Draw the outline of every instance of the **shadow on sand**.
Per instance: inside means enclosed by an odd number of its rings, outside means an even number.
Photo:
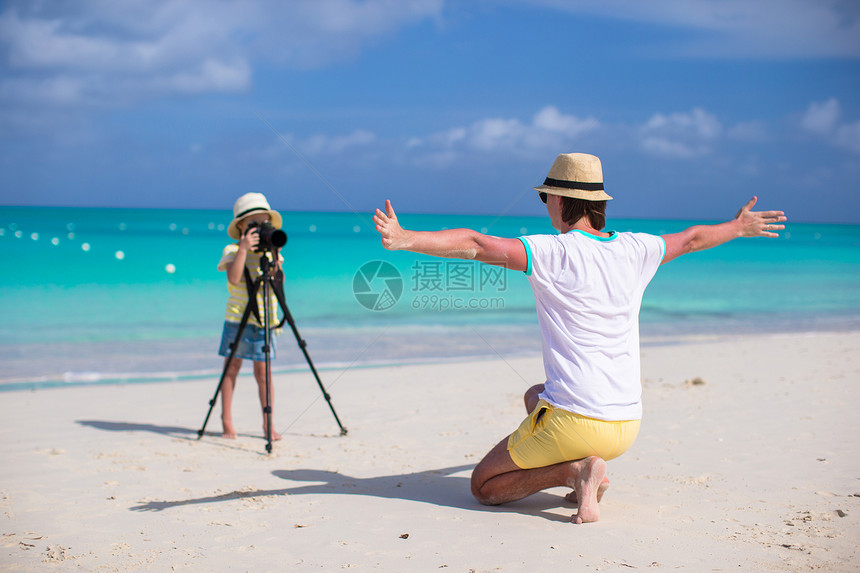
[[[131,511],[159,511],[189,505],[209,504],[247,498],[295,495],[354,495],[411,501],[474,511],[517,513],[542,517],[555,521],[569,521],[569,515],[560,515],[551,511],[560,507],[573,508],[563,497],[544,492],[538,493],[521,500],[500,506],[483,506],[471,497],[469,477],[453,475],[472,469],[474,465],[462,465],[446,468],[413,473],[361,478],[330,471],[309,469],[279,470],[272,472],[274,476],[298,484],[283,488],[270,490],[239,490],[212,496],[175,500],[153,501],[130,507]],[[196,439],[197,431],[189,428],[148,424],[91,420],[78,420],[80,425],[106,431],[125,432],[150,432],[182,439]]]
[[[117,432],[148,432],[170,437],[174,439],[198,442],[198,431],[184,427],[170,426],[161,426],[144,423],[114,422],[97,420],[79,420],[75,422],[82,426],[94,428],[99,430]],[[206,443],[224,449],[254,452],[260,455],[268,455],[265,451],[253,449],[243,443],[238,443],[234,440],[228,440],[220,439],[220,433],[205,432],[203,436],[219,438],[213,441],[207,440]],[[248,438],[257,438],[261,440],[266,440],[261,431],[259,435],[239,433],[237,437]]]
[[[569,515],[561,515],[548,511],[562,506],[571,507],[561,496],[541,492],[519,501],[499,506],[483,506],[470,495],[469,477],[452,475],[474,468],[471,464],[407,474],[399,474],[366,478],[354,477],[331,471],[305,469],[273,471],[274,476],[293,482],[301,482],[305,484],[270,490],[235,491],[215,496],[168,501],[154,501],[131,507],[131,511],[159,511],[187,505],[206,504],[249,498],[294,495],[354,495],[411,501],[468,510],[507,513],[517,513],[542,517],[554,521],[569,521]]]
[[[168,426],[160,426],[149,424],[139,423],[113,422],[94,420],[79,420],[75,422],[79,425],[107,431],[138,431],[149,432],[166,435],[197,435],[197,431],[182,427]]]

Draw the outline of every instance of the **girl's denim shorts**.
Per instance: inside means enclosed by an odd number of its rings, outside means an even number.
[[[265,354],[263,348],[265,344],[265,329],[248,323],[244,329],[234,357],[261,362],[265,362]],[[225,321],[218,355],[229,357],[231,351],[230,346],[236,338],[240,324],[235,322]],[[269,344],[270,348],[269,357],[274,360],[276,352],[276,338],[274,331],[270,330]]]

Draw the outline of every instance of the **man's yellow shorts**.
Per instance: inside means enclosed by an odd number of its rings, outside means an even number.
[[[597,455],[607,461],[624,453],[634,442],[640,428],[640,420],[618,421],[606,421],[590,418],[553,407],[541,399],[536,407],[509,438],[507,448],[515,464],[523,469],[543,467],[566,461],[573,461]]]

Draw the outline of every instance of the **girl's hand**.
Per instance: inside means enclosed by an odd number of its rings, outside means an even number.
[[[239,249],[247,252],[255,249],[259,243],[259,227],[252,227],[252,228],[245,230],[239,242]]]

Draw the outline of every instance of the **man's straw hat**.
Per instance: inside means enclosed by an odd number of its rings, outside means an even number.
[[[282,217],[278,212],[271,209],[268,202],[263,194],[259,193],[247,193],[238,198],[235,203],[233,208],[234,218],[228,227],[227,232],[230,237],[237,240],[241,238],[237,225],[243,219],[249,216],[259,213],[264,212],[269,214],[271,223],[276,229],[280,229],[282,225]]]
[[[553,164],[546,179],[542,185],[533,189],[548,194],[594,201],[609,200],[613,198],[604,191],[603,183],[602,168],[599,158],[593,155],[580,153],[559,154]]]

